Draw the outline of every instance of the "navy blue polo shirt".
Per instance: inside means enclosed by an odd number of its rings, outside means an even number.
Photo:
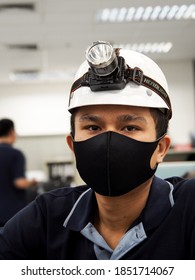
[[[9,221],[0,233],[0,259],[63,259],[76,260],[99,259],[146,259],[150,260],[163,259],[195,259],[195,179],[187,180],[176,177],[167,179],[167,181],[154,177],[146,206],[140,216],[121,239],[117,247],[113,250],[109,247],[101,235],[97,232],[92,223],[92,218],[96,204],[96,200],[94,192],[86,186],[60,189],[41,195],[34,201]]]
[[[11,145],[7,144],[0,143],[0,226],[4,224],[8,220],[17,212],[21,209],[26,205],[26,194],[25,190],[17,189],[14,185],[14,180],[25,176],[25,158],[22,152],[17,149],[13,148]]]

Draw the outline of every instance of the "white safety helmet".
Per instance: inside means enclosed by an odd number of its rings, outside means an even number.
[[[98,41],[88,48],[86,54],[87,60],[81,65],[76,74],[74,83],[71,89],[68,109],[70,112],[74,109],[82,106],[95,105],[126,105],[144,107],[159,108],[171,118],[172,113],[170,100],[168,94],[168,87],[166,79],[163,73],[157,64],[153,60],[142,54],[134,51],[122,49],[113,49],[109,43],[101,41]],[[122,58],[122,62],[118,60]]]

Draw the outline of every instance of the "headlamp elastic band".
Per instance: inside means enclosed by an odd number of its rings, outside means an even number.
[[[170,100],[168,95],[165,89],[157,82],[153,79],[143,74],[143,71],[139,68],[138,67],[132,68],[128,67],[126,70],[127,76],[127,84],[128,82],[128,81],[132,81],[138,85],[141,85],[145,87],[150,89],[159,95],[164,101],[167,105],[170,111],[169,112],[170,116],[169,114],[170,119],[172,115],[172,109]]]
[[[127,67],[125,71],[125,76],[126,84],[131,81],[140,86],[141,85],[147,88],[148,88],[158,94],[164,101],[167,105],[169,109],[169,118],[171,118],[172,114],[172,112],[171,103],[168,95],[165,89],[157,82],[151,78],[143,74],[143,71],[139,68],[138,67],[132,68],[128,66]],[[74,82],[71,88],[70,95],[69,104],[72,97],[72,94],[79,88],[83,86],[87,86],[90,87],[89,76],[89,72],[86,72],[85,74]]]

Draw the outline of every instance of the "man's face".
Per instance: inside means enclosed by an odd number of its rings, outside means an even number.
[[[149,108],[141,107],[126,106],[114,105],[96,105],[90,106],[80,107],[77,111],[75,117],[75,141],[82,141],[90,138],[104,132],[109,131],[113,131],[124,135],[140,141],[149,142],[156,140],[156,136],[155,123],[153,118],[150,112]]]
[[[152,142],[157,140],[156,131],[156,127],[155,122],[152,116],[149,108],[141,107],[130,106],[116,105],[95,105],[89,106],[81,107],[75,111],[74,120],[74,141],[78,143],[79,141],[83,141],[98,135],[105,132],[112,131],[123,135],[127,137],[132,138],[141,142]],[[157,164],[161,162],[166,154],[170,144],[170,138],[167,134],[158,141],[157,146],[152,155],[150,159],[150,165],[151,169],[155,169]],[[71,135],[67,135],[67,142],[71,150],[74,152],[74,144]]]

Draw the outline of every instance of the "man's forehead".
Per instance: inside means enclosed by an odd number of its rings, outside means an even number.
[[[88,106],[78,109],[76,117],[79,122],[91,121],[96,122],[108,119],[117,121],[121,122],[140,121],[146,123],[148,117],[151,117],[151,114],[148,108],[143,109],[143,108],[138,107],[126,106],[115,106],[103,105],[101,106]]]
[[[149,108],[145,107],[141,107],[125,105],[93,105],[91,106],[85,106],[81,107],[76,110],[76,115],[79,117],[85,117],[90,115],[97,116],[105,116],[110,114],[115,115],[121,116],[123,119],[123,116],[126,116],[126,118],[130,118],[127,116],[139,116],[146,117],[150,115],[151,115]]]

